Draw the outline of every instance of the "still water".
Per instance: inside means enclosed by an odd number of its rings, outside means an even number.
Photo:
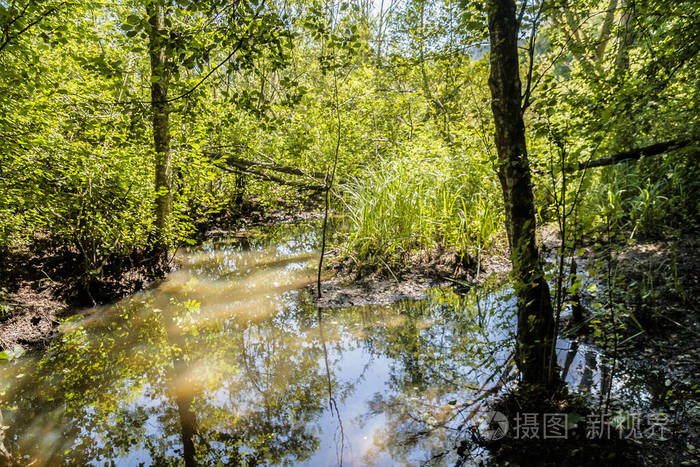
[[[318,242],[316,225],[293,224],[276,226],[250,238],[211,242],[179,256],[181,267],[158,286],[108,306],[92,309],[61,324],[60,335],[43,351],[0,366],[0,403],[5,447],[19,465],[208,465],[225,464],[341,465],[454,464],[457,445],[491,398],[509,389],[517,376],[511,358],[514,327],[513,298],[506,290],[478,290],[461,296],[448,289],[433,290],[425,300],[399,302],[391,305],[316,309],[308,286],[314,282]],[[560,339],[559,361],[573,390],[595,393],[605,375],[598,354],[590,348]],[[627,396],[645,403],[648,394],[637,389]],[[623,374],[614,388],[618,392],[630,387]]]

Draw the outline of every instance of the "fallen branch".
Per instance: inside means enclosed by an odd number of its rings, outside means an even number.
[[[295,167],[282,165],[271,162],[264,162],[254,161],[231,155],[227,157],[219,151],[204,151],[203,154],[213,159],[222,160],[223,158],[224,163],[235,167],[241,170],[245,171],[252,167],[258,167],[263,169],[286,174],[306,177],[315,181],[320,180],[325,178],[325,174],[321,172],[307,172]],[[261,155],[271,160],[271,158]],[[246,147],[244,149],[250,149]]]
[[[692,140],[675,140],[655,144],[641,148],[618,153],[609,157],[582,162],[569,167],[569,172],[578,171],[596,167],[600,167],[625,162],[637,160],[643,157],[649,157],[663,154],[669,151],[686,147],[697,142]]]
[[[325,174],[318,172],[307,173],[295,167],[279,165],[278,164],[252,161],[232,156],[226,159],[226,163],[234,166],[242,170],[247,170],[251,167],[257,167],[271,171],[293,175],[303,176],[311,178],[320,179],[325,178]]]
[[[249,168],[247,169],[240,169],[228,167],[222,167],[222,169],[228,172],[240,175],[250,175],[259,179],[260,180],[274,182],[280,184],[309,190],[320,191],[325,189],[325,185],[315,184],[308,184],[285,180],[279,177],[254,170]]]

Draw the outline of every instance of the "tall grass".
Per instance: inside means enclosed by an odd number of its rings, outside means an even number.
[[[492,170],[488,163],[465,156],[451,157],[443,153],[414,154],[382,159],[342,186],[347,232],[346,244],[349,253],[362,263],[398,262],[414,250],[453,249],[460,253],[475,256],[492,245],[496,232],[502,227],[500,190]]]
[[[700,204],[697,199],[700,194],[700,166],[689,156],[678,156],[639,162],[634,165],[622,165],[603,169],[588,191],[586,204],[582,208],[589,215],[589,229],[603,222],[598,218],[601,213],[607,215],[615,225],[625,231],[629,237],[656,238],[682,231],[694,231],[700,222]]]

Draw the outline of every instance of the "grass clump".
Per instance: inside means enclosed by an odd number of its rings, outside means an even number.
[[[468,155],[451,155],[445,150],[416,149],[397,156],[383,158],[343,185],[342,197],[345,210],[346,254],[360,264],[375,265],[396,263],[405,259],[407,255],[419,250],[430,252],[451,249],[463,256],[477,257],[492,246],[502,224],[500,191],[491,166],[477,157]]]

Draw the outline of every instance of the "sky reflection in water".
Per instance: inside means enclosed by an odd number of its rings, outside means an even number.
[[[181,256],[182,268],[157,287],[108,306],[94,309],[61,325],[61,335],[45,351],[0,367],[0,405],[6,429],[4,445],[22,463],[38,460],[36,464],[123,465],[176,463],[223,464],[388,465],[422,463],[431,459],[438,464],[453,464],[460,428],[472,423],[491,397],[509,388],[516,376],[511,360],[514,300],[507,291],[476,291],[460,297],[450,290],[434,290],[427,299],[384,306],[355,307],[317,311],[305,286],[314,283],[317,241],[314,228],[301,224],[275,227],[259,237],[210,243]],[[600,386],[600,356],[592,349],[560,339],[559,363],[565,368],[567,381],[576,390],[593,391]],[[643,404],[649,401],[645,392],[637,390],[628,396]],[[623,374],[615,388],[621,391],[626,380]]]

